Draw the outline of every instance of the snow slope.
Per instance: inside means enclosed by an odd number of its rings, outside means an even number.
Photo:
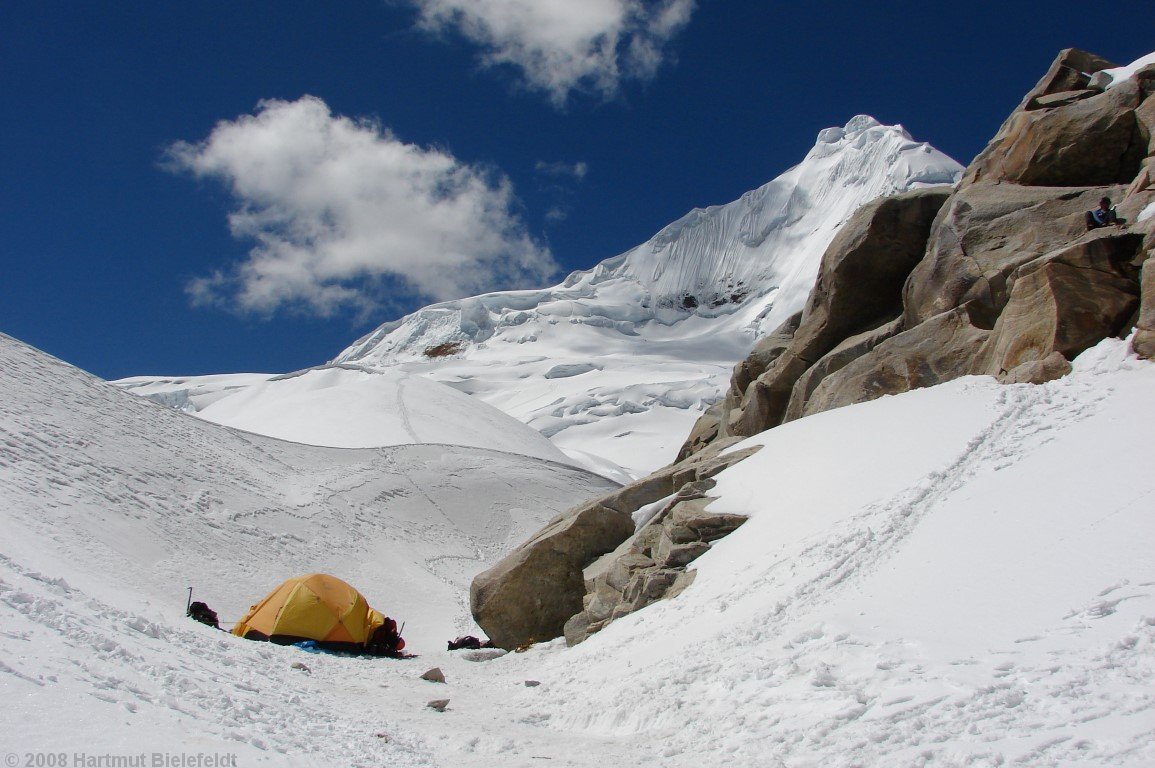
[[[1111,77],[1108,87],[1117,85],[1131,78],[1141,69],[1149,65],[1155,64],[1155,51],[1141,57],[1130,64],[1120,67],[1111,69],[1103,70],[1103,72]]]
[[[1155,365],[1135,360],[1122,340],[1108,340],[1076,360],[1074,374],[1043,386],[1004,386],[976,377],[809,417],[756,436],[761,452],[720,475],[713,509],[751,514],[751,521],[695,562],[699,578],[682,596],[623,618],[572,650],[557,641],[511,655],[446,653],[439,644],[454,622],[466,578],[445,578],[417,552],[467,556],[471,536],[489,545],[516,532],[489,501],[510,493],[528,502],[529,486],[489,482],[493,457],[445,482],[487,513],[474,522],[446,501],[396,504],[392,491],[421,464],[402,450],[346,451],[299,446],[224,430],[121,395],[21,345],[0,344],[0,706],[0,751],[235,753],[238,765],[526,767],[543,765],[687,768],[726,766],[1145,766],[1155,764],[1155,481],[1149,467]],[[189,580],[226,616],[281,573],[327,568],[363,586],[373,603],[408,622],[418,660],[403,662],[328,657],[234,639],[183,620],[179,601]],[[532,466],[557,472],[554,499],[589,481],[568,467],[531,462],[516,465],[548,487]],[[441,686],[418,678],[430,666],[441,666],[449,682]],[[440,467],[461,459],[465,449],[439,449]],[[401,611],[404,588],[428,590]],[[451,699],[444,714],[424,707],[434,698]]]
[[[369,450],[343,450],[294,444],[220,427],[123,392],[0,334],[0,694],[6,725],[0,746],[12,750],[160,748],[166,744],[211,745],[329,755],[329,764],[346,764],[339,746],[314,747],[327,705],[348,714],[336,696],[319,705],[303,692],[275,648],[243,642],[191,625],[183,616],[188,584],[225,619],[233,619],[288,576],[317,571],[333,573],[360,588],[372,605],[408,624],[404,634],[415,649],[433,648],[472,628],[466,592],[471,577],[558,513],[613,486],[608,481],[566,465],[490,449],[428,444]],[[63,720],[72,724],[66,746],[50,735]]]
[[[767,184],[726,205],[693,210],[643,244],[544,290],[495,293],[433,305],[377,329],[339,354],[335,361],[379,368],[395,366],[430,376],[478,397],[538,429],[573,456],[610,459],[638,476],[669,462],[701,412],[720,397],[734,364],[747,354],[755,339],[801,308],[815,280],[821,257],[834,235],[859,206],[875,198],[916,187],[955,182],[962,167],[925,143],[915,142],[901,126],[884,126],[868,116],[857,116],[845,126],[825,129],[802,162]]]
[[[278,376],[242,374],[171,379],[134,378],[115,382],[128,390],[218,424],[304,444],[345,448],[367,448],[434,443],[491,449],[565,463],[573,463],[545,437],[497,409],[435,381],[398,370],[372,370],[350,365],[339,365]]]
[[[752,520],[696,562],[699,577],[684,596],[615,623],[576,650],[557,654],[535,672],[552,681],[532,706],[558,713],[551,725],[598,735],[646,735],[670,765],[692,765],[704,755],[725,755],[726,765],[1151,765],[1155,763],[1155,486],[1147,447],[1155,420],[1150,404],[1155,366],[1133,360],[1124,341],[1109,340],[1078,359],[1074,375],[1043,386],[1000,386],[988,378],[972,378],[803,419],[749,440],[763,450],[720,476],[712,511],[750,514]]]

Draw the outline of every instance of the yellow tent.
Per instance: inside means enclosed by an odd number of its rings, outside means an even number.
[[[233,635],[256,640],[268,640],[280,644],[289,644],[306,640],[313,640],[324,646],[336,649],[361,651],[369,643],[377,629],[388,621],[395,628],[395,624],[377,611],[370,608],[365,599],[356,589],[338,578],[324,574],[311,574],[286,580],[263,600],[252,607],[233,629]]]

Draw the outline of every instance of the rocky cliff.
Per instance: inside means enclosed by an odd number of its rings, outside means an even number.
[[[1115,83],[1092,75],[1113,65],[1091,54],[1067,49],[968,168],[954,193],[923,192],[887,198],[862,208],[826,251],[819,279],[804,311],[764,339],[735,372],[725,401],[700,420],[680,456],[688,456],[719,437],[752,435],[799,417],[972,374],[994,375],[1007,382],[1038,382],[1066,374],[1069,360],[1105,337],[1129,333],[1139,320],[1140,270],[1151,248],[1152,220],[1136,221],[1152,202],[1152,134],[1155,128],[1155,65]],[[1129,224],[1087,232],[1083,216],[1106,195]],[[1139,344],[1150,344],[1149,317],[1145,315]]]
[[[1107,337],[1134,333],[1133,344],[1140,356],[1155,357],[1155,269],[1147,258],[1155,242],[1155,66],[1112,73],[1113,64],[1087,52],[1064,50],[967,170],[955,190],[918,190],[874,201],[860,208],[825,251],[817,280],[802,311],[786,320],[735,368],[725,400],[701,417],[674,464],[603,501],[574,509],[474,582],[471,598],[477,622],[505,648],[564,634],[572,644],[617,617],[686,587],[685,565],[741,521],[714,519],[705,509],[711,474],[736,459],[720,452],[744,437],[811,414],[976,374],[996,376],[1005,383],[1041,382],[1066,375],[1072,358]],[[1083,216],[1105,195],[1115,201],[1125,225],[1087,231]],[[554,610],[542,623],[543,605]]]

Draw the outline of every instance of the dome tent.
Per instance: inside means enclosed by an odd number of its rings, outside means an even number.
[[[320,648],[358,652],[367,651],[380,655],[391,655],[405,647],[396,630],[396,623],[370,607],[364,597],[348,583],[327,574],[310,574],[285,581],[260,602],[252,606],[246,615],[234,627],[232,634],[249,639],[270,641],[281,645],[313,640]]]

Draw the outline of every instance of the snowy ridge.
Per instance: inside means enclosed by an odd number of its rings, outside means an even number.
[[[868,116],[857,116],[844,127],[824,129],[806,159],[780,177],[726,205],[694,210],[641,245],[545,290],[494,293],[433,305],[375,330],[338,355],[334,362],[381,368],[397,366],[432,377],[480,398],[544,433],[574,458],[594,456],[617,463],[635,477],[670,461],[698,415],[721,396],[733,365],[747,354],[755,339],[801,308],[814,282],[825,248],[858,207],[878,197],[924,186],[954,183],[962,167],[925,143],[915,142],[901,126],[884,126]]]

